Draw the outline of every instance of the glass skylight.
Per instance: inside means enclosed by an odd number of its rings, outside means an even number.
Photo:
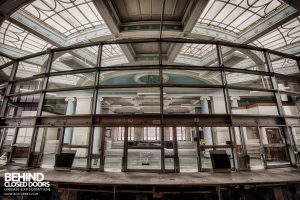
[[[28,52],[29,54],[39,52],[45,50],[49,47],[51,47],[51,45],[43,40],[23,29],[12,23],[8,21],[4,21],[1,27],[0,34],[0,43],[2,43]]]
[[[69,36],[70,35],[84,30],[91,29],[95,28],[97,26],[105,23],[92,1],[93,0],[73,0],[69,1],[61,0],[37,0],[32,3],[22,8],[22,10],[40,20],[55,30],[59,31],[61,33],[65,36]]]
[[[222,29],[233,33],[238,34],[245,30],[251,26],[272,13],[276,10],[285,5],[282,1],[276,0],[266,0],[262,1],[258,0],[234,0],[230,1],[222,0],[210,0],[204,11],[200,17],[198,21],[198,25],[205,25]]]
[[[299,16],[294,19],[286,23],[275,30],[265,35],[257,40],[252,43],[258,47],[262,47],[275,50],[289,45],[294,44],[300,41],[300,16]]]
[[[214,45],[206,44],[192,44],[188,43],[190,44],[184,44],[180,51],[180,54],[184,55],[191,56],[199,58],[203,57],[205,55],[215,49],[215,47]]]
[[[113,44],[111,45],[104,45],[103,47],[102,58],[105,59],[106,59],[119,56],[124,55],[123,51],[122,50],[119,45]]]
[[[1,56],[0,57],[0,66],[10,61],[11,61],[11,60],[5,57]]]

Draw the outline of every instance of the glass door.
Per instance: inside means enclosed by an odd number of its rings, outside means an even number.
[[[180,172],[198,172],[199,170],[199,161],[200,161],[198,148],[199,144],[200,146],[199,139],[197,132],[198,128],[196,127],[176,127],[176,132],[178,147],[178,152],[180,168]]]
[[[161,127],[126,127],[125,135],[126,141],[125,139],[124,158],[125,158],[124,163],[124,171],[147,171],[160,172],[162,167],[162,162],[161,164],[162,156],[162,151],[163,151],[161,143],[162,138]]]
[[[59,147],[61,143],[62,137],[63,128],[59,127],[52,127],[50,128],[40,128],[38,129],[38,133],[36,139],[34,150],[34,154],[36,158],[40,159],[40,166],[43,168],[54,168],[56,156],[59,154]]]

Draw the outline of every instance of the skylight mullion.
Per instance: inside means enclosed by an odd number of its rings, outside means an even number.
[[[230,15],[230,14],[234,13],[234,11],[238,8],[243,9],[243,10],[245,9],[240,6],[242,2],[241,0],[240,2],[238,5],[230,4],[234,6],[235,6],[235,8],[231,13],[227,13],[229,14],[225,17],[224,18],[222,21],[223,23]],[[232,23],[236,18],[233,20],[231,20],[228,24],[224,24],[226,25],[225,28],[225,29],[229,26],[231,25],[229,24],[233,24]],[[229,4],[231,3],[227,3]],[[237,16],[239,16],[238,14]]]
[[[98,17],[96,12],[95,14],[95,12],[90,5],[90,3],[91,2],[87,3],[87,5],[91,10],[95,16],[98,20],[99,22],[100,20],[102,25],[103,23],[103,21],[102,23],[103,19],[99,19],[99,17]],[[98,15],[99,15],[99,14],[98,13]]]
[[[212,24],[210,23],[216,20],[214,19],[216,18],[218,14],[216,14],[211,20],[208,25]],[[228,3],[224,3],[222,7],[219,11],[220,13],[222,11],[227,4]],[[221,2],[220,0],[219,2]]]
[[[76,5],[76,8],[84,17],[88,22],[87,24],[91,24],[94,29],[95,27],[92,23],[81,10],[78,5],[77,7]],[[84,25],[86,25],[85,23]]]
[[[71,3],[74,5],[68,8],[65,8],[60,2],[59,4],[63,7],[64,7],[64,10],[60,12],[57,13],[57,15],[58,15],[62,18],[69,24],[74,28],[72,29],[77,29],[75,30],[79,31],[77,27],[76,27],[71,23],[70,23],[65,19],[61,15],[62,12],[65,11],[72,17],[80,24],[83,25],[77,20],[78,19],[74,17],[69,11],[69,9],[74,8],[72,7],[76,7],[76,4],[75,6],[74,2]],[[68,30],[66,31],[71,31],[69,30]]]

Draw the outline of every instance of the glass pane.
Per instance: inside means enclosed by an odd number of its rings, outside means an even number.
[[[250,160],[250,168],[253,169],[263,169],[264,167],[264,165],[261,154],[262,151],[260,143],[260,136],[257,127],[242,127],[243,133],[243,137],[245,141],[246,149],[248,156],[249,154]]]
[[[160,93],[159,88],[154,88],[148,87],[146,88],[126,88],[100,89],[98,93],[98,100],[102,100],[102,109],[101,113],[106,114],[133,114],[156,113],[160,113],[160,96],[159,98]]]
[[[118,127],[110,127],[105,129],[105,150],[104,152],[105,156],[104,171],[110,171],[117,172],[121,172],[122,166],[123,155],[124,141],[119,141],[116,139],[120,133],[119,132],[119,131],[123,131]]]
[[[11,61],[10,59],[3,56],[0,56],[0,66],[1,66]]]
[[[12,145],[15,133],[15,128],[5,128],[7,129],[1,129],[4,130],[4,131],[6,135],[5,139],[4,137],[3,145],[8,146]]]
[[[165,127],[164,130],[164,145],[165,165],[165,169],[172,170],[176,169],[175,168],[175,151],[174,142],[175,138],[174,136],[175,132],[174,132],[172,127]],[[181,135],[180,132],[179,130],[179,135]],[[185,138],[185,134],[183,132],[184,136]],[[175,129],[177,128],[175,127],[174,127]],[[178,135],[177,133],[176,137]]]
[[[274,71],[276,73],[287,75],[295,75],[299,73],[299,68],[297,64],[296,60],[288,58],[281,57],[273,54],[270,54],[271,63]]]
[[[200,143],[201,146],[210,145],[230,145],[231,143],[230,135],[228,127],[199,127]],[[208,154],[208,150],[206,153]]]
[[[257,71],[268,71],[268,70],[263,52],[259,51],[243,49],[239,48],[232,47],[222,46],[222,51],[224,66],[227,67],[233,68],[250,70]]]
[[[87,166],[88,150],[88,148],[62,148],[62,152],[65,151],[73,151],[75,152],[75,156],[72,166],[72,168],[77,167],[82,168],[86,168]]]
[[[38,131],[36,138],[34,149],[34,152],[36,152],[40,153],[42,151],[41,147],[42,149],[42,143],[44,135],[44,128],[39,128]]]
[[[288,78],[284,78],[284,79],[280,77],[276,77],[277,85],[279,90],[284,91],[299,92],[300,94],[300,80],[297,81],[296,79]]]
[[[35,1],[30,4],[25,5],[21,10],[29,15],[33,15],[39,23],[44,23],[52,28],[56,30],[65,37],[70,36],[74,33],[78,33],[87,26],[89,30],[93,28],[97,25],[105,25],[105,23],[99,12],[97,10],[94,4],[90,1],[77,1],[71,2],[67,1],[59,2],[51,1],[47,2],[41,1]],[[90,13],[87,16],[86,13]]]
[[[105,67],[112,66],[120,65],[128,63],[128,60],[123,51],[121,47],[123,45],[114,44],[110,44],[112,45],[104,45],[102,49],[101,63],[101,67]],[[134,53],[135,51],[135,58],[134,58],[136,61],[141,60],[145,60],[143,56],[145,52],[142,52],[151,49],[151,47],[145,48],[144,49],[142,45],[131,44],[131,48],[132,46]],[[146,44],[150,45],[153,43],[148,43]],[[125,45],[126,47],[126,44],[122,44]]]
[[[294,136],[294,138],[298,152],[300,151],[300,127],[292,127],[292,132]]]
[[[33,92],[42,89],[43,81],[43,79],[39,78],[41,79],[36,79],[28,81],[21,82],[17,82],[13,84],[13,87],[11,92],[12,94],[16,93],[20,93]]]
[[[288,152],[286,146],[286,142],[282,132],[281,128],[273,127],[267,127],[269,128],[262,127],[261,129],[263,145],[265,153],[265,158],[267,162],[267,165],[290,164],[289,159]]]
[[[228,155],[229,161],[230,159],[230,165],[232,169],[234,167],[233,163],[233,159],[232,152],[231,148],[204,148],[206,149],[201,148],[200,151],[201,157],[201,161],[202,169],[207,170],[212,170],[213,168],[211,155],[210,154],[214,151],[221,151]]]
[[[159,70],[121,70],[119,71],[104,71],[100,73],[100,79],[99,84],[102,85],[125,85],[146,84],[160,84]]]
[[[283,108],[285,115],[296,116],[300,116],[300,95],[284,93],[281,93],[280,95],[283,107]]]
[[[32,116],[36,116],[36,113],[38,105],[40,98],[40,94],[36,94],[32,95],[22,96],[10,97],[6,112],[6,117],[10,118],[11,117],[19,117]]]
[[[128,140],[129,140],[128,144],[128,148],[159,148],[161,143],[160,140],[161,135],[159,127],[130,127],[128,131]],[[124,134],[122,129],[119,129],[119,134]],[[118,138],[120,138],[120,135],[118,135]]]
[[[58,154],[59,145],[59,141],[61,130],[60,128],[45,128],[45,143],[43,151],[43,157],[41,167],[46,168],[52,168],[54,167],[56,155]]]
[[[26,164],[27,159],[29,154],[30,148],[31,140],[33,133],[34,128],[19,128],[18,131],[16,141],[14,145],[11,162],[14,163]]]
[[[91,112],[91,104],[92,100],[93,92],[92,90],[75,90],[73,91],[49,92],[46,93],[45,101],[43,106],[42,115],[69,115],[90,114]]]
[[[222,85],[221,76],[220,72],[218,71],[214,71],[194,70],[163,70],[164,82],[166,84],[181,84],[179,85],[189,84],[201,86],[208,85]]]
[[[33,34],[21,28],[13,23],[6,20],[2,24],[1,28],[0,37],[4,44],[5,44],[14,48],[20,49],[24,51],[21,52],[27,55],[33,53],[41,52],[41,51],[45,50],[49,47],[51,47],[51,45]],[[12,16],[18,13],[19,12],[13,12]]]
[[[200,148],[201,163],[202,169],[212,169],[212,165],[210,156],[209,151],[211,151],[214,149],[210,148],[204,148],[206,149]]]
[[[8,84],[4,83],[0,85],[0,110],[2,108],[2,104],[4,99],[5,92],[6,92],[7,85]]]
[[[50,76],[49,79],[47,88],[50,89],[57,89],[66,88],[77,87],[90,86],[94,85],[95,79],[95,72],[91,72],[89,73],[83,73],[66,75],[56,76]]]
[[[127,168],[130,169],[135,169],[154,170],[160,170],[161,168],[161,149],[128,149],[128,162],[127,160],[128,165]]]
[[[161,169],[161,148],[160,150],[161,142],[161,134],[160,127],[134,127],[134,131],[132,131],[133,127],[132,126],[129,132],[128,131],[128,136],[130,140],[128,143],[128,150],[127,169]]]
[[[100,154],[102,150],[102,140],[103,134],[107,134],[105,132],[105,128],[101,127],[94,127],[93,139],[92,150],[92,157],[91,168],[100,168]],[[108,133],[111,134],[110,130]]]
[[[32,76],[37,75],[45,72],[47,64],[48,59],[48,55],[44,55],[36,57],[35,57],[19,62],[19,63],[16,75],[16,79],[23,78],[34,77]]]
[[[245,87],[249,87],[263,89],[271,89],[272,87],[272,85],[271,80],[269,76],[257,75],[253,74],[239,73],[226,72],[226,76],[227,84],[231,86]]]
[[[198,162],[197,141],[197,137],[196,128],[194,127],[176,127],[178,144],[178,151],[180,168],[180,172],[197,172],[198,170]],[[172,128],[171,131],[173,130]]]
[[[240,90],[234,90],[230,89],[229,94],[231,102],[232,113],[234,114],[263,115],[278,115],[278,111],[274,94],[271,92],[256,91]]]
[[[222,89],[214,89],[186,88],[164,87],[164,113],[167,114],[213,114],[226,113],[224,96]]]
[[[176,63],[180,63],[197,66],[219,66],[217,53],[215,45],[207,44],[201,44],[185,43],[180,50],[179,54],[176,57],[174,61]]]
[[[246,1],[209,1],[207,5],[198,20],[197,25],[204,25],[213,28],[220,30],[229,32],[232,34],[239,34],[248,29],[259,22],[264,19],[271,14],[273,10],[276,10],[281,7],[284,3],[280,1],[276,0],[272,0],[272,4],[267,1],[255,1],[250,3]],[[193,31],[197,32],[197,26],[196,26]]]
[[[65,127],[64,138],[63,144],[78,145],[88,145],[88,141],[90,128],[88,127]]]
[[[53,62],[52,60],[51,72],[64,71],[65,71],[88,68],[95,68],[96,66],[98,54],[98,46],[94,46],[90,47],[76,49],[58,52],[55,52],[54,55]]]
[[[232,142],[230,138],[229,128],[227,127],[213,127],[211,128],[214,144],[215,145],[230,145]]]
[[[2,142],[2,146],[0,150],[0,165],[4,165],[6,164],[10,154],[11,150],[11,146],[13,143],[13,141],[15,133],[16,128],[2,128],[4,129],[0,129],[2,138],[0,139],[2,139],[1,144]]]
[[[11,73],[12,67],[12,65],[10,65],[6,67],[5,68],[0,70],[0,78],[1,76],[0,80],[0,84],[1,84],[8,81]]]

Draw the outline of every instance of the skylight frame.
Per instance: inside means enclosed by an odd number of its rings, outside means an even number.
[[[77,33],[88,30],[93,29],[101,25],[106,25],[103,19],[100,14],[97,10],[92,0],[73,0],[69,2],[66,2],[62,0],[37,0],[32,3],[25,6],[21,10],[43,23],[52,29],[57,31],[65,37],[68,37]],[[55,22],[59,19],[59,23]],[[85,12],[90,14],[85,14]]]
[[[263,1],[264,3],[261,4],[262,1],[255,0],[237,0],[237,2],[222,0],[210,0],[204,11],[199,18],[197,24],[216,28],[238,35],[240,34],[279,9],[286,5],[280,0],[273,0]],[[225,23],[223,22],[229,19],[231,20]],[[218,17],[222,16],[222,18]]]

